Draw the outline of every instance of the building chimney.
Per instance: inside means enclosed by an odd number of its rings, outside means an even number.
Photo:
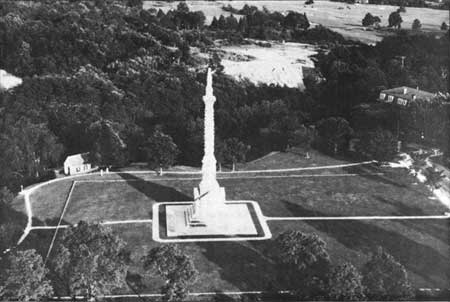
[[[407,89],[405,86],[403,89],[403,94],[407,94]]]

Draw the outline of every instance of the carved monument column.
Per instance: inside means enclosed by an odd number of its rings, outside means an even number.
[[[213,94],[212,79],[212,73],[210,68],[208,68],[206,91],[203,100],[205,105],[204,118],[204,156],[202,160],[202,179],[199,185],[199,188],[194,188],[194,205],[188,212],[188,223],[192,225],[206,225],[208,218],[212,218],[219,212],[225,202],[225,190],[218,184],[216,177],[216,159],[214,153],[215,128],[214,119],[214,104],[216,99]]]

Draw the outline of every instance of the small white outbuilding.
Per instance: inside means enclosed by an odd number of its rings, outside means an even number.
[[[92,166],[90,162],[89,161],[89,153],[79,153],[81,154],[76,154],[68,156],[64,162],[64,173],[67,175],[71,175],[83,173],[86,173],[92,170]]]
[[[6,72],[5,70],[1,69],[0,70],[0,91],[3,91],[11,89],[22,84],[22,79],[15,76]]]

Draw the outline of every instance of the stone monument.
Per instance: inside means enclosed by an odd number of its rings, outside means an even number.
[[[262,240],[270,238],[271,234],[265,219],[257,202],[244,200],[232,201],[227,201],[225,195],[225,189],[218,184],[216,172],[216,159],[214,153],[215,128],[214,121],[214,104],[216,99],[213,93],[212,78],[213,72],[208,67],[206,90],[203,100],[205,105],[204,118],[204,155],[202,160],[201,179],[198,187],[194,188],[194,201],[171,201],[155,203],[153,207],[152,232],[154,240],[161,242],[185,242],[208,241],[251,240]]]
[[[225,189],[218,184],[216,177],[216,159],[214,153],[215,128],[214,117],[214,104],[217,98],[213,95],[212,78],[212,73],[210,68],[208,68],[206,90],[203,100],[205,105],[204,116],[204,155],[202,161],[202,179],[198,188],[194,188],[194,204],[186,212],[186,221],[191,226],[205,226],[209,220],[216,220],[218,215],[225,209]]]

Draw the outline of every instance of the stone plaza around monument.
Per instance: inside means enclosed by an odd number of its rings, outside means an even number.
[[[263,215],[258,204],[253,201],[227,201],[220,217],[215,217],[209,221],[215,221],[202,226],[190,226],[186,219],[185,211],[194,204],[192,202],[166,202],[153,204],[153,240],[161,242],[185,242],[208,241],[231,241],[254,240],[263,240],[271,238],[271,234]]]
[[[216,241],[239,240],[259,240],[271,238],[271,233],[257,203],[253,201],[227,201],[225,195],[225,188],[219,186],[216,176],[216,159],[214,153],[214,104],[216,100],[213,94],[212,79],[212,72],[208,68],[206,91],[203,101],[205,105],[204,126],[204,154],[202,162],[202,178],[199,186],[193,189],[194,201],[178,202],[168,202],[158,203],[153,206],[153,239],[157,241],[168,242],[193,241]]]

